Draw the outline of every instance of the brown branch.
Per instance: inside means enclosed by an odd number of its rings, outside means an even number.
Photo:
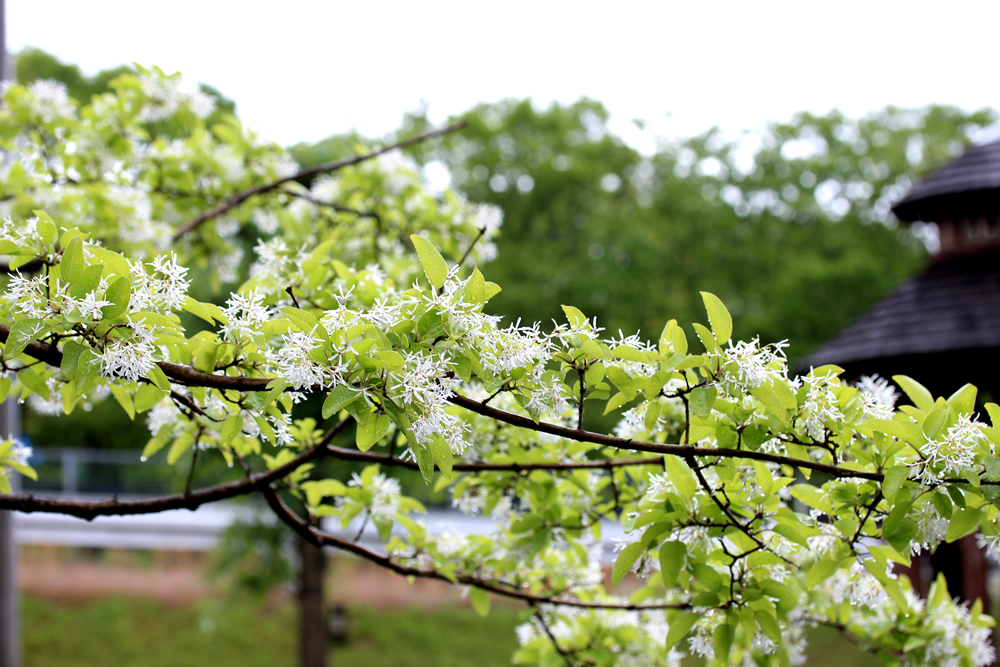
[[[461,267],[471,254],[477,242],[484,236],[487,231],[487,227],[485,226],[479,228],[477,236],[470,242],[470,244],[461,258],[457,263],[457,266]]]
[[[486,417],[512,425],[572,440],[591,443],[616,448],[670,455],[685,458],[696,456],[751,459],[766,461],[824,472],[835,477],[855,477],[882,482],[883,474],[852,470],[837,466],[758,451],[710,448],[687,445],[676,445],[653,443],[575,429],[544,422],[535,423],[532,419],[494,408],[455,393],[449,400],[454,404]]]
[[[882,473],[861,471],[815,461],[757,451],[699,447],[690,445],[660,444],[570,428],[545,422],[535,423],[532,419],[494,408],[459,394],[453,394],[449,401],[472,412],[507,424],[572,440],[621,449],[682,457],[698,456],[704,457],[739,458],[764,461],[822,472],[838,478],[856,478],[880,482],[885,479]],[[167,377],[178,384],[244,392],[255,391],[268,391],[268,385],[275,378],[214,375],[199,371],[190,366],[168,362],[156,363]],[[34,341],[26,347],[24,353],[58,368],[63,354],[53,344]],[[10,328],[0,322],[0,342],[6,342]],[[968,479],[948,478],[941,481],[950,484],[968,484]],[[981,479],[981,485],[1000,485],[1000,480]],[[320,386],[303,390],[307,393],[321,391]]]
[[[322,531],[303,520],[284,503],[273,485],[267,485],[262,491],[270,507],[280,519],[306,540],[317,546],[333,546],[352,553],[401,575],[441,580],[480,588],[486,591],[532,603],[539,603],[586,608],[629,610],[652,610],[682,608],[690,608],[689,603],[657,603],[653,604],[605,603],[572,599],[564,599],[530,593],[514,588],[512,584],[505,585],[464,574],[459,574],[449,577],[435,570],[426,570],[404,565],[395,561],[388,555],[382,554],[351,541],[338,538]]]
[[[453,463],[452,470],[463,472],[485,472],[490,471],[513,472],[540,470],[610,469],[620,467],[647,465],[659,465],[661,461],[661,456],[634,459],[593,460],[574,462],[528,463]],[[326,454],[336,459],[372,463],[377,463],[381,465],[403,467],[416,470],[420,467],[415,461],[408,461],[390,455],[342,448],[330,445],[326,449]]]
[[[303,193],[286,189],[282,191],[288,195],[311,203],[317,206],[329,208],[339,213],[343,213],[352,214],[358,217],[374,219],[380,223],[381,217],[373,211],[367,212],[358,210],[332,202],[325,201],[316,199]]]
[[[184,493],[137,500],[119,500],[115,498],[109,500],[93,501],[37,497],[31,494],[9,495],[0,494],[0,509],[29,513],[38,512],[67,514],[92,521],[96,516],[149,514],[175,509],[186,509],[193,510],[204,504],[234,497],[258,490],[286,476],[302,465],[323,454],[328,443],[347,426],[350,420],[346,419],[331,428],[317,445],[275,469],[250,475],[246,478]]]
[[[405,148],[418,143],[459,130],[467,126],[464,121],[386,146],[368,153],[310,167],[291,175],[272,182],[247,189],[234,195],[227,200],[207,210],[180,226],[172,237],[175,242],[187,233],[208,221],[234,208],[252,197],[272,191],[287,183],[323,173],[328,173],[375,158],[393,150]]]

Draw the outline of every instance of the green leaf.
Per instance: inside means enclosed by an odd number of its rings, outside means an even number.
[[[83,298],[88,294],[96,291],[99,287],[103,269],[98,265],[90,265],[85,268],[82,275],[78,280],[71,284],[69,291],[70,296],[78,299]]]
[[[882,536],[897,552],[908,553],[910,544],[919,532],[919,527],[915,521],[906,515],[910,502],[903,505],[898,505],[882,524]],[[897,510],[902,507],[906,509],[902,512],[897,514]]]
[[[411,241],[414,245],[425,274],[432,286],[439,289],[444,285],[448,272],[447,263],[431,242],[423,237],[415,234],[410,236]]]
[[[637,561],[646,551],[646,544],[643,542],[634,542],[629,544],[621,551],[614,564],[612,570],[612,585],[616,586],[626,574],[630,571]]]
[[[682,498],[687,499],[693,498],[697,487],[698,483],[691,469],[676,456],[665,455],[663,464],[666,472],[670,480]]]
[[[669,626],[666,637],[665,648],[668,652],[684,639],[684,638],[690,631],[701,615],[694,612],[685,612],[673,621]]]
[[[41,396],[44,400],[49,400],[50,396],[50,392],[47,382],[33,371],[29,369],[23,369],[18,372],[17,377],[21,384]]]
[[[68,340],[63,343],[63,357],[60,365],[60,369],[66,379],[73,379],[76,377],[78,368],[78,361],[82,352],[84,351],[84,347],[76,341]]]
[[[885,471],[882,489],[882,493],[885,498],[890,500],[894,498],[908,476],[909,471],[906,466],[895,466]]]
[[[433,478],[434,464],[433,454],[429,446],[425,444],[418,443],[410,431],[405,431],[408,439],[415,454],[420,472],[425,483],[429,485]]]
[[[977,393],[977,388],[970,384],[965,384],[947,399],[947,403],[960,415],[970,415],[975,409]]]
[[[723,583],[722,575],[718,573],[715,569],[705,563],[695,562],[690,568],[695,579],[709,591],[717,591],[722,587]]]
[[[185,299],[183,310],[194,315],[213,325],[215,321],[207,307],[200,302],[188,296]]]
[[[144,384],[140,385],[133,398],[135,410],[139,413],[145,412],[159,403],[168,393],[151,384]]]
[[[46,245],[50,245],[54,243],[58,235],[58,227],[49,215],[40,210],[33,210],[34,215],[38,218],[37,229],[43,241]]]
[[[477,267],[466,283],[464,290],[465,301],[472,304],[481,304],[486,302],[486,286],[485,279]]]
[[[647,405],[646,411],[644,417],[644,429],[649,433],[654,433],[656,430],[657,422],[662,410],[661,404],[657,402],[652,402]]]
[[[982,516],[982,512],[978,509],[966,508],[955,511],[950,522],[946,533],[945,540],[950,543],[974,531],[977,527]]]
[[[108,384],[111,392],[131,420],[134,420],[135,414],[135,410],[131,394],[119,384],[113,382]]]
[[[997,458],[991,455],[986,455],[983,460],[985,467],[986,476],[991,480],[995,481],[1000,480],[1000,459]]]
[[[720,347],[715,339],[715,337],[711,330],[704,326],[698,323],[693,323],[692,325],[698,337],[701,341],[707,353],[714,353],[719,351]]]
[[[83,247],[83,242],[81,237],[77,236],[70,240],[63,253],[59,266],[63,283],[70,285],[74,283],[82,277],[85,266]]]
[[[716,657],[720,662],[724,662],[728,660],[730,650],[732,646],[734,637],[735,630],[733,626],[727,623],[720,625],[714,630],[712,638]]]
[[[925,412],[929,412],[934,409],[934,401],[930,392],[922,385],[908,376],[902,375],[895,375],[892,378],[895,383],[901,387],[917,408]]]
[[[144,461],[154,454],[162,449],[167,443],[167,436],[154,436],[146,444],[141,455],[143,461]]]
[[[130,276],[130,267],[128,261],[120,254],[106,249],[99,246],[91,246],[88,250],[94,258],[106,267],[111,274],[126,277]]]
[[[375,418],[369,418],[365,424],[359,424],[356,431],[356,443],[360,451],[367,451],[383,437],[387,434],[393,423],[387,415],[382,414]]]
[[[27,346],[45,334],[48,330],[43,321],[31,318],[22,318],[14,322],[10,329],[4,349],[4,359],[12,360],[23,352]]]
[[[924,420],[922,429],[925,436],[930,440],[936,439],[943,429],[948,419],[950,410],[946,408],[937,408],[929,412]]]
[[[675,584],[686,559],[686,548],[685,544],[679,541],[669,541],[660,546],[659,557],[661,568],[661,574],[664,586],[670,588]]]
[[[689,403],[692,415],[702,417],[706,417],[711,414],[717,395],[717,389],[712,386],[694,388],[689,397]]]
[[[431,439],[430,446],[436,464],[446,479],[452,478],[453,458],[453,453],[447,441],[439,435]]]
[[[755,610],[754,615],[761,629],[767,637],[777,644],[781,644],[782,635],[780,627],[774,616],[766,611],[760,610]]]
[[[349,403],[356,399],[359,395],[355,390],[346,385],[338,385],[329,393],[324,402],[322,408],[322,417],[327,420],[333,415],[337,413]]]
[[[165,374],[159,366],[154,365],[148,373],[148,377],[153,383],[157,387],[165,392],[170,392],[170,383]]]
[[[773,413],[782,423],[787,423],[788,417],[787,411],[780,399],[773,389],[767,385],[760,385],[751,389],[751,393],[762,405]]]
[[[123,276],[115,279],[109,286],[105,294],[105,300],[110,301],[111,305],[102,308],[102,319],[112,321],[118,318],[127,312],[128,307],[131,295],[131,282],[129,278]]]
[[[168,464],[172,465],[189,449],[194,442],[194,438],[192,434],[188,433],[183,433],[176,439],[169,449],[167,457]]]
[[[725,306],[720,299],[713,294],[703,291],[701,293],[709,318],[716,341],[721,345],[730,340],[732,333],[732,319],[730,314]]]
[[[807,589],[812,590],[815,586],[829,578],[837,569],[838,561],[831,559],[820,559],[811,567],[807,580]]]
[[[995,428],[1000,428],[1000,406],[993,402],[985,403],[985,407],[990,417],[991,423]]]
[[[561,307],[569,322],[573,327],[577,328],[585,326],[588,321],[585,315],[578,309],[572,306],[566,305],[562,305]]]
[[[309,334],[316,332],[325,335],[326,331],[320,324],[319,320],[310,314],[298,308],[290,307],[283,307],[280,312],[293,323],[298,328],[304,333]]]
[[[485,590],[472,586],[469,590],[470,601],[475,611],[480,617],[484,617],[488,616],[490,609],[490,602],[489,595]]]
[[[220,440],[223,445],[227,445],[236,437],[241,434],[244,422],[243,417],[238,414],[227,417],[222,427],[220,435]]]

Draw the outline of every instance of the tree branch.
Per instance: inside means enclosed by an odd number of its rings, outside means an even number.
[[[572,462],[530,463],[467,463],[455,462],[451,469],[461,472],[486,472],[490,471],[515,472],[540,470],[613,469],[611,468],[647,465],[660,465],[661,457],[657,456],[648,458],[595,460]],[[408,461],[390,455],[343,448],[331,445],[326,447],[326,454],[337,459],[379,464],[419,470],[418,464],[414,461]]]
[[[212,219],[234,208],[252,197],[272,191],[287,183],[323,173],[330,173],[339,169],[372,159],[393,150],[405,148],[436,137],[451,133],[466,127],[467,123],[463,121],[440,129],[436,130],[377,149],[368,153],[310,167],[291,175],[272,182],[247,189],[234,195],[227,200],[207,210],[180,226],[175,233],[172,240],[175,242],[186,234]]]
[[[590,443],[625,450],[640,451],[683,458],[693,456],[739,458],[764,461],[822,472],[838,478],[856,478],[880,482],[885,479],[882,473],[861,471],[840,466],[759,451],[701,447],[689,445],[660,444],[570,428],[545,422],[536,423],[530,418],[497,409],[456,393],[451,396],[450,402],[480,415],[511,425],[576,441]],[[239,376],[215,375],[199,371],[190,366],[168,362],[156,362],[167,377],[178,384],[244,392],[253,391],[268,391],[268,384],[275,378],[265,377],[254,378]],[[26,346],[25,353],[50,365],[60,367],[63,353],[54,345],[36,341]],[[6,342],[10,328],[0,323],[0,342]],[[969,483],[964,478],[946,478],[942,483],[957,484]],[[981,479],[981,485],[1000,485],[1000,480]],[[320,387],[302,390],[307,393],[322,391]]]
[[[330,429],[316,446],[302,453],[290,461],[272,470],[250,475],[246,478],[184,493],[145,499],[88,501],[70,499],[37,497],[32,494],[6,495],[0,493],[0,509],[29,513],[38,512],[67,514],[92,521],[96,516],[149,514],[175,509],[195,510],[203,504],[234,497],[258,490],[286,476],[302,465],[323,454],[328,443],[349,424],[350,419],[345,419]]]
[[[504,596],[522,600],[528,602],[586,608],[629,610],[653,610],[691,607],[688,603],[657,603],[653,604],[605,603],[573,599],[564,599],[530,593],[513,588],[511,584],[504,585],[463,574],[457,574],[450,578],[434,570],[425,570],[401,564],[392,560],[390,556],[375,551],[351,541],[342,539],[324,532],[309,524],[291,510],[281,499],[274,485],[267,485],[262,491],[270,507],[280,519],[306,540],[317,546],[333,546],[352,553],[401,575],[442,580],[472,586]]]

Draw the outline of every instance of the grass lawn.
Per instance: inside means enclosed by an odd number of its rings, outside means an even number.
[[[178,606],[163,605],[152,600],[114,597],[83,603],[58,603],[32,596],[23,596],[24,667],[293,667],[296,663],[296,626],[294,608],[289,601],[270,609],[232,603],[205,602]],[[350,642],[332,648],[331,662],[333,666],[398,667],[496,667],[508,665],[517,643],[512,629],[520,622],[517,609],[495,608],[485,620],[468,608],[453,606],[424,609],[408,608],[384,610],[355,606],[350,610]],[[865,667],[882,663],[845,642],[833,630],[818,628],[811,633],[808,667]],[[695,665],[702,661],[689,658],[684,664]]]
[[[24,667],[293,667],[296,663],[296,621],[291,603],[267,611],[247,605],[209,603],[168,607],[153,601],[117,597],[83,603],[57,603],[35,597],[23,597]],[[376,667],[489,667],[510,665],[510,657],[517,644],[513,629],[519,623],[517,610],[496,609],[484,620],[465,607],[381,610],[359,607],[350,609],[350,643],[332,648],[331,664]]]

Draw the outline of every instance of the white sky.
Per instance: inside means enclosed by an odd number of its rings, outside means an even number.
[[[916,106],[934,102],[974,109],[997,104],[997,30],[1000,8],[998,0],[931,2],[828,1],[652,2],[481,2],[286,1],[279,3],[219,1],[7,0],[7,41],[11,52],[32,44],[92,72],[129,61],[182,71],[188,79],[209,83],[236,101],[239,115],[249,125],[282,144],[316,140],[354,127],[366,135],[379,135],[398,126],[402,114],[427,100],[432,119],[441,121],[482,101],[531,96],[539,105],[589,96],[603,101],[614,115],[613,128],[639,148],[651,148],[650,134],[689,136],[718,124],[729,134],[762,127],[767,120],[786,120],[797,110],[825,112],[836,106],[855,116],[887,105]],[[635,117],[649,121],[646,136],[628,122]]]

